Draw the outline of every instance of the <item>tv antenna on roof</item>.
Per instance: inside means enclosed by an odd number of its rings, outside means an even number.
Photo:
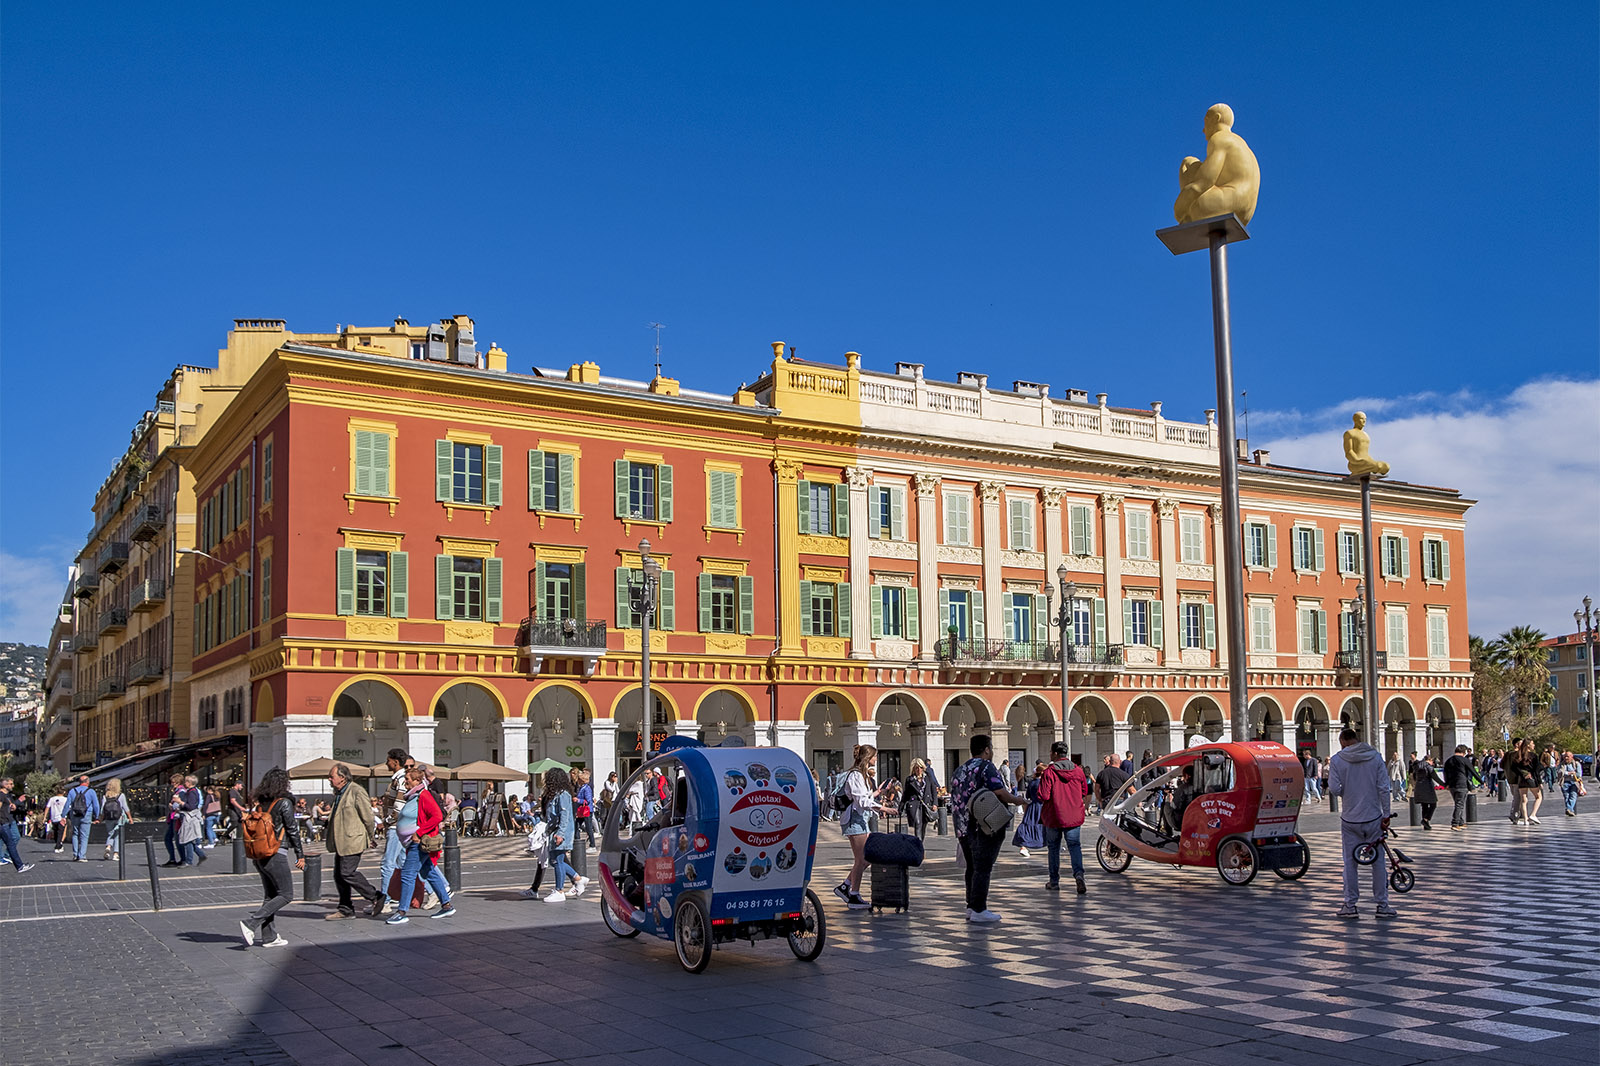
[[[651,322],[646,327],[655,330],[655,377],[661,377],[661,349],[660,338],[661,330],[665,328],[664,324],[657,322]]]

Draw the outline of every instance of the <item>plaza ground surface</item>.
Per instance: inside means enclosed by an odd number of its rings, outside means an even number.
[[[232,876],[225,846],[202,869],[163,879],[163,911],[153,912],[141,854],[120,883],[113,863],[77,863],[25,841],[26,876],[0,865],[0,978],[9,994],[0,1036],[7,1065],[102,1063],[502,1066],[550,1063],[657,1066],[937,1066],[1132,1063],[1485,1063],[1554,1066],[1600,1063],[1600,812],[1566,818],[1552,797],[1539,827],[1512,827],[1503,804],[1485,804],[1466,833],[1400,827],[1401,846],[1415,858],[1416,889],[1393,898],[1401,917],[1380,924],[1365,900],[1359,922],[1338,922],[1337,817],[1318,811],[1301,819],[1314,856],[1310,874],[1293,884],[1266,873],[1245,889],[1226,886],[1213,871],[1135,864],[1123,875],[1100,871],[1085,832],[1089,894],[1044,892],[1042,856],[1002,855],[991,904],[1005,919],[992,927],[966,924],[952,838],[929,837],[930,862],[914,873],[909,914],[848,912],[828,891],[849,861],[836,824],[822,826],[814,881],[828,913],[828,949],[812,964],[796,961],[782,941],[721,947],[703,975],[684,974],[667,942],[617,939],[601,924],[594,895],[555,906],[518,899],[532,872],[516,840],[465,841],[458,917],[391,927],[369,920],[323,922],[332,902],[294,902],[278,916],[288,949],[244,948],[236,922],[261,896],[256,875]]]

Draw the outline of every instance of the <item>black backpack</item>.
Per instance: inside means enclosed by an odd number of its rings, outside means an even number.
[[[104,802],[102,809],[102,819],[113,823],[120,819],[122,812],[122,800],[118,797],[108,797]]]
[[[88,808],[85,789],[81,787],[74,790],[69,812],[73,818],[82,818],[88,814]]]

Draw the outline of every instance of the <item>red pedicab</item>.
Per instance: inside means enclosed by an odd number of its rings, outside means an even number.
[[[1303,876],[1310,864],[1310,849],[1296,831],[1304,784],[1302,764],[1289,749],[1273,741],[1204,744],[1164,757],[1141,769],[1117,791],[1102,813],[1095,857],[1107,872],[1125,871],[1133,857],[1175,865],[1213,866],[1229,885],[1248,885],[1262,867],[1289,881]]]

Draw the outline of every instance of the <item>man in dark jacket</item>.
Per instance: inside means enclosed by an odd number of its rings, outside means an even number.
[[[1456,745],[1454,754],[1445,760],[1442,768],[1445,784],[1451,793],[1454,803],[1451,820],[1451,830],[1456,831],[1465,830],[1467,798],[1471,790],[1472,763],[1465,744]]]
[[[1109,755],[1104,758],[1102,768],[1095,777],[1095,783],[1098,802],[1102,811],[1121,787],[1128,779],[1129,775],[1123,771],[1114,755]]]
[[[1045,889],[1054,890],[1058,888],[1061,842],[1065,836],[1078,895],[1086,894],[1080,836],[1090,784],[1081,768],[1070,759],[1068,744],[1058,741],[1051,746],[1052,763],[1041,772],[1037,794],[1042,807],[1041,813],[1048,853],[1049,879]]]

